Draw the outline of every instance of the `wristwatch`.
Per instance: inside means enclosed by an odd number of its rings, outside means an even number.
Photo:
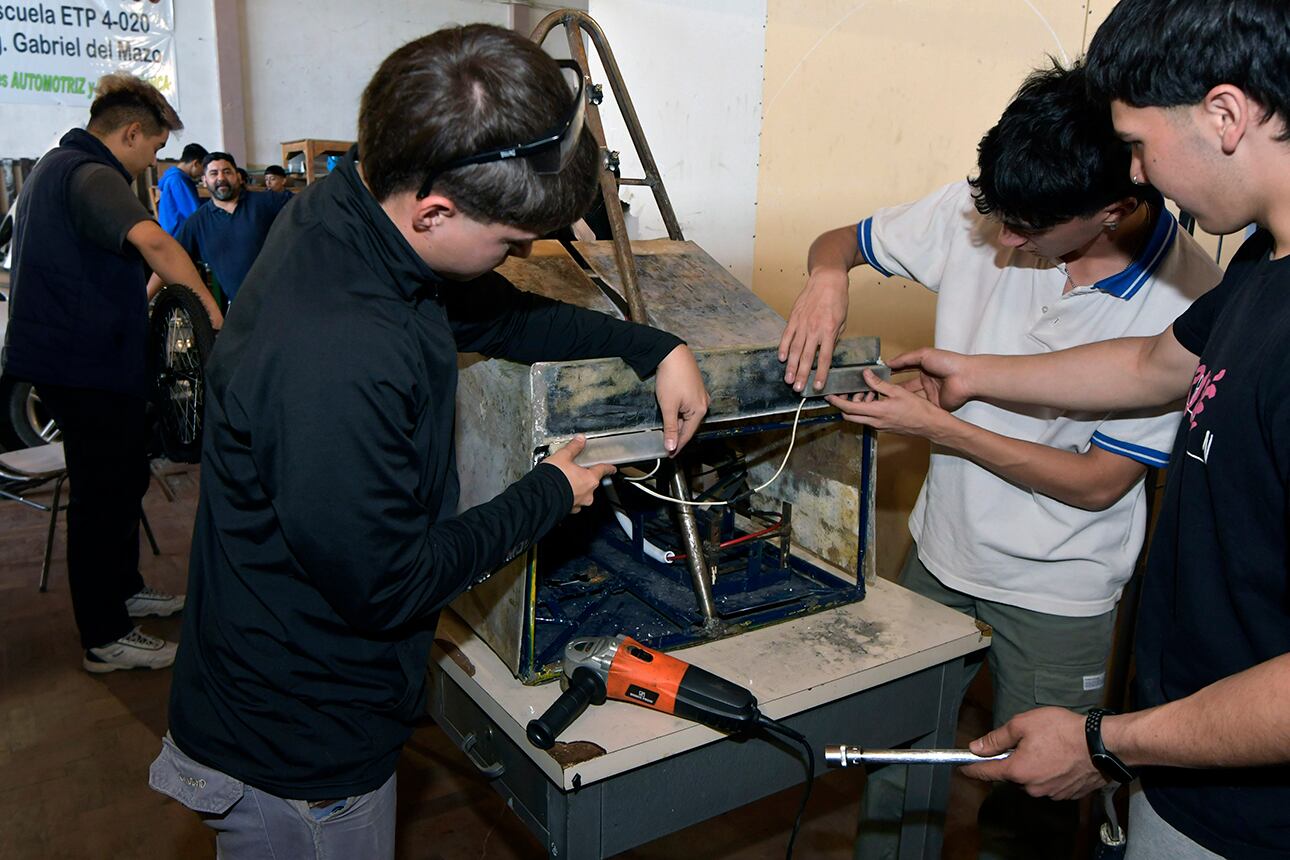
[[[1115,715],[1114,711],[1102,708],[1093,708],[1088,712],[1085,725],[1086,742],[1092,763],[1103,776],[1110,781],[1127,784],[1136,779],[1136,774],[1113,753],[1107,750],[1102,739],[1101,728],[1102,718],[1107,715]]]

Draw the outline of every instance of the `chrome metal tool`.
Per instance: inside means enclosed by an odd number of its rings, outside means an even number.
[[[965,749],[866,749],[861,747],[844,745],[825,746],[825,760],[827,765],[834,767],[845,767],[866,764],[939,764],[962,765],[982,762],[1003,760],[1009,757],[1013,751],[1009,750],[998,755],[986,757],[976,755]]]

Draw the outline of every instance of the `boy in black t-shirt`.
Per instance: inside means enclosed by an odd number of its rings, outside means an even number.
[[[1290,5],[1281,0],[1121,0],[1092,41],[1086,66],[1093,91],[1110,100],[1117,133],[1132,146],[1134,181],[1152,183],[1213,234],[1232,233],[1255,221],[1260,227],[1233,259],[1224,280],[1157,337],[1116,339],[1042,356],[968,356],[926,349],[890,361],[893,368],[920,367],[928,395],[949,410],[977,397],[1090,410],[1127,410],[1186,400],[1143,591],[1136,640],[1135,712],[1086,719],[1063,709],[1043,708],[1024,713],[971,745],[983,756],[1017,748],[1007,761],[973,765],[964,772],[981,779],[1018,781],[1032,794],[1076,798],[1111,780],[1142,779],[1131,800],[1129,856],[1290,858],[1290,391],[1290,74]]]

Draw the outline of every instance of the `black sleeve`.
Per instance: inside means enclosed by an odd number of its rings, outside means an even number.
[[[1221,284],[1200,297],[1174,321],[1172,328],[1175,338],[1187,351],[1198,357],[1202,354],[1215,320],[1225,306],[1231,288]]]
[[[1231,295],[1239,289],[1252,270],[1270,254],[1273,245],[1271,234],[1265,230],[1259,230],[1244,243],[1230,261],[1225,274],[1219,285],[1201,296],[1173,323],[1174,336],[1182,346],[1194,355],[1201,356],[1215,322],[1223,311]]]
[[[278,516],[286,543],[303,570],[335,610],[357,629],[377,633],[424,622],[487,572],[499,567],[541,538],[572,509],[570,485],[556,466],[541,463],[490,501],[438,522],[440,511],[422,503],[417,488],[426,468],[414,439],[417,409],[416,382],[390,370],[408,366],[409,356],[398,351],[397,334],[390,333],[391,346],[354,351],[349,337],[320,338],[312,361],[295,361],[268,404],[240,406],[238,411],[279,417],[257,421],[256,466]],[[437,441],[450,449],[450,438]]]
[[[103,164],[91,163],[77,168],[69,179],[68,200],[73,226],[79,236],[102,249],[118,253],[125,247],[127,233],[140,221],[151,219],[151,215],[134,194],[119,172]]]
[[[460,352],[476,352],[526,363],[620,356],[642,379],[652,373],[665,356],[684,341],[669,333],[644,325],[618,320],[598,312],[555,301],[517,289],[502,276],[491,273],[460,289],[445,290],[443,299]]]

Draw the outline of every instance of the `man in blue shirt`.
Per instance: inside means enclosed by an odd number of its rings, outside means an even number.
[[[203,180],[212,197],[183,224],[175,238],[193,258],[202,260],[210,267],[229,301],[232,301],[256,258],[277,215],[294,198],[290,192],[247,192],[237,172],[237,166],[232,154],[214,151],[205,157]]]
[[[177,165],[163,174],[158,181],[159,196],[157,206],[158,223],[169,234],[174,237],[183,223],[201,205],[194,183],[202,176],[203,162],[209,152],[198,143],[190,143],[184,147]]]

